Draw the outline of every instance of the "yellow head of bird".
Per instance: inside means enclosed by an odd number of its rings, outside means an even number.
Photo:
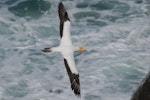
[[[79,46],[79,51],[85,51],[86,50],[83,46]]]

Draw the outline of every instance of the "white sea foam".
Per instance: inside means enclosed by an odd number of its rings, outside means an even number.
[[[83,45],[88,50],[82,53],[76,52],[75,55],[76,65],[80,74],[81,94],[81,100],[129,100],[133,92],[149,70],[150,60],[150,35],[149,31],[150,27],[149,14],[150,10],[146,0],[141,3],[136,3],[136,1],[125,0],[118,0],[119,2],[113,0],[110,2],[116,3],[115,8],[109,9],[106,7],[103,11],[101,8],[91,7],[95,4],[98,4],[98,0],[90,1],[83,1],[79,2],[75,1],[65,1],[63,0],[69,14],[71,21],[71,31],[73,44],[78,45]],[[0,99],[5,100],[65,100],[71,98],[71,100],[76,100],[77,98],[70,89],[69,79],[66,72],[62,56],[59,54],[54,54],[50,53],[46,54],[41,51],[44,48],[58,45],[60,40],[59,35],[59,21],[57,11],[57,7],[59,0],[45,0],[51,3],[51,9],[46,12],[38,19],[31,19],[27,16],[22,17],[16,16],[6,8],[14,6],[24,1],[17,1],[9,5],[4,3],[11,0],[4,0],[0,6],[0,70]],[[83,15],[74,18],[75,13],[87,12],[91,12],[85,16]],[[126,7],[126,10],[118,7]],[[80,4],[81,8],[75,5]],[[82,5],[82,2],[87,5]],[[106,24],[100,24],[102,22]],[[93,14],[92,12],[97,12]]]

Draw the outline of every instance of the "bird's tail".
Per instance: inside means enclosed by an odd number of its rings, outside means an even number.
[[[52,52],[50,48],[45,48],[41,51],[46,52]]]

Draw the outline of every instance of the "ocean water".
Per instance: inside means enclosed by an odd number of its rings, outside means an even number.
[[[72,40],[74,45],[83,45],[88,50],[85,52],[75,52],[75,59],[77,68],[80,74],[81,94],[80,100],[129,100],[134,92],[149,70],[150,66],[150,0],[72,0],[62,0],[69,14],[71,21],[71,28]],[[71,91],[70,84],[61,54],[57,53],[52,53],[46,54],[41,51],[44,47],[58,46],[60,40],[59,35],[59,20],[57,11],[59,0],[0,0],[0,100],[75,100],[80,99]]]

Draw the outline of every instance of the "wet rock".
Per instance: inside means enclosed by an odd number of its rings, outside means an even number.
[[[141,85],[140,85],[132,96],[131,100],[150,100],[150,72],[149,72],[145,79],[143,81]]]

